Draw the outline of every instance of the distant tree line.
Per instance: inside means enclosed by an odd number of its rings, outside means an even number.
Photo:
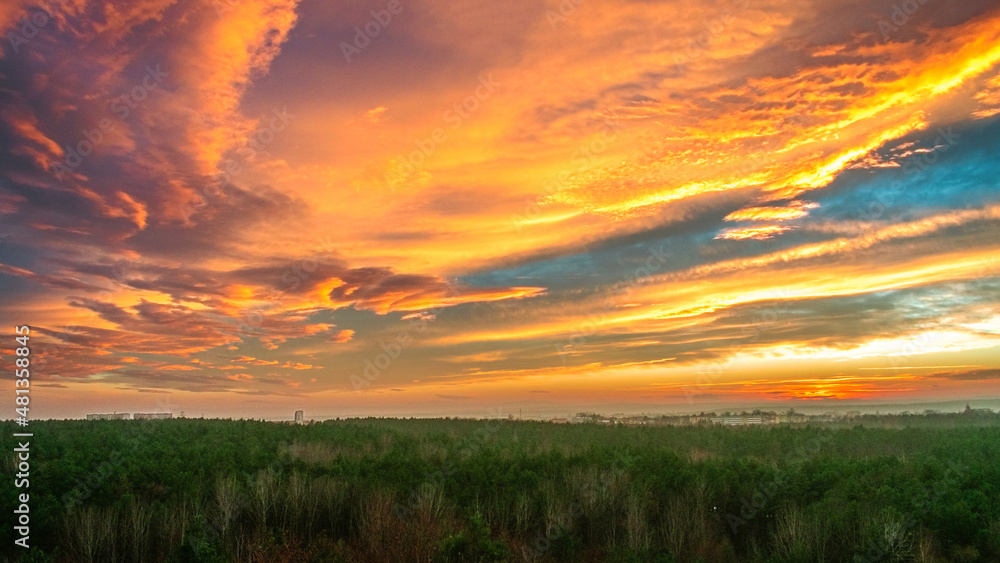
[[[1000,415],[973,411],[958,414],[864,416],[834,424],[777,425],[752,427],[595,425],[503,420],[351,419],[298,426],[245,420],[33,421],[30,553],[13,545],[13,527],[5,525],[3,555],[13,561],[103,562],[326,561],[622,561],[787,561],[1000,561]],[[17,507],[12,478],[0,485],[6,515]]]

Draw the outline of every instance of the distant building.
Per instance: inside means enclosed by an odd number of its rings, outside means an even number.
[[[569,423],[569,419],[565,418],[555,418],[551,419],[551,423],[564,424]]]
[[[769,423],[763,416],[749,415],[740,415],[721,417],[711,417],[710,420],[712,424],[720,424],[728,426],[736,426],[759,425]]]
[[[87,420],[126,420],[132,418],[130,413],[112,413],[110,414],[87,414],[86,417]]]
[[[169,419],[173,418],[173,414],[169,412],[161,412],[157,413],[135,413],[133,417],[134,419],[139,420],[164,419]]]
[[[294,420],[295,424],[304,424],[304,411],[302,410],[297,410],[294,414]]]

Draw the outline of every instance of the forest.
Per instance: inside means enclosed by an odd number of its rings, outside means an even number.
[[[32,422],[30,500],[30,550],[14,545],[15,531],[5,525],[2,556],[9,561],[101,562],[350,561],[476,562],[611,561],[629,562],[1000,561],[1000,414],[982,413],[864,417],[840,424],[790,424],[735,428],[716,426],[635,427],[494,419],[347,419],[300,425],[248,420],[187,419]],[[14,481],[16,457],[8,454],[1,496],[9,522],[18,502]],[[6,435],[23,430],[5,421]]]

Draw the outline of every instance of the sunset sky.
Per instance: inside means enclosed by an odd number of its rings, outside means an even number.
[[[183,0],[14,2],[0,5],[0,283],[5,357],[11,358],[15,325],[31,326],[32,418],[80,417],[89,412],[183,410],[189,416],[288,417],[300,407],[309,415],[488,415],[491,409],[551,416],[581,410],[655,412],[1000,398],[1000,4],[994,1],[896,0],[543,1],[401,0],[327,1]]]

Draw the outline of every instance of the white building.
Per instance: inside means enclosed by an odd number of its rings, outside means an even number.
[[[87,420],[124,420],[132,418],[130,413],[112,413],[110,414],[87,414],[86,417]]]

